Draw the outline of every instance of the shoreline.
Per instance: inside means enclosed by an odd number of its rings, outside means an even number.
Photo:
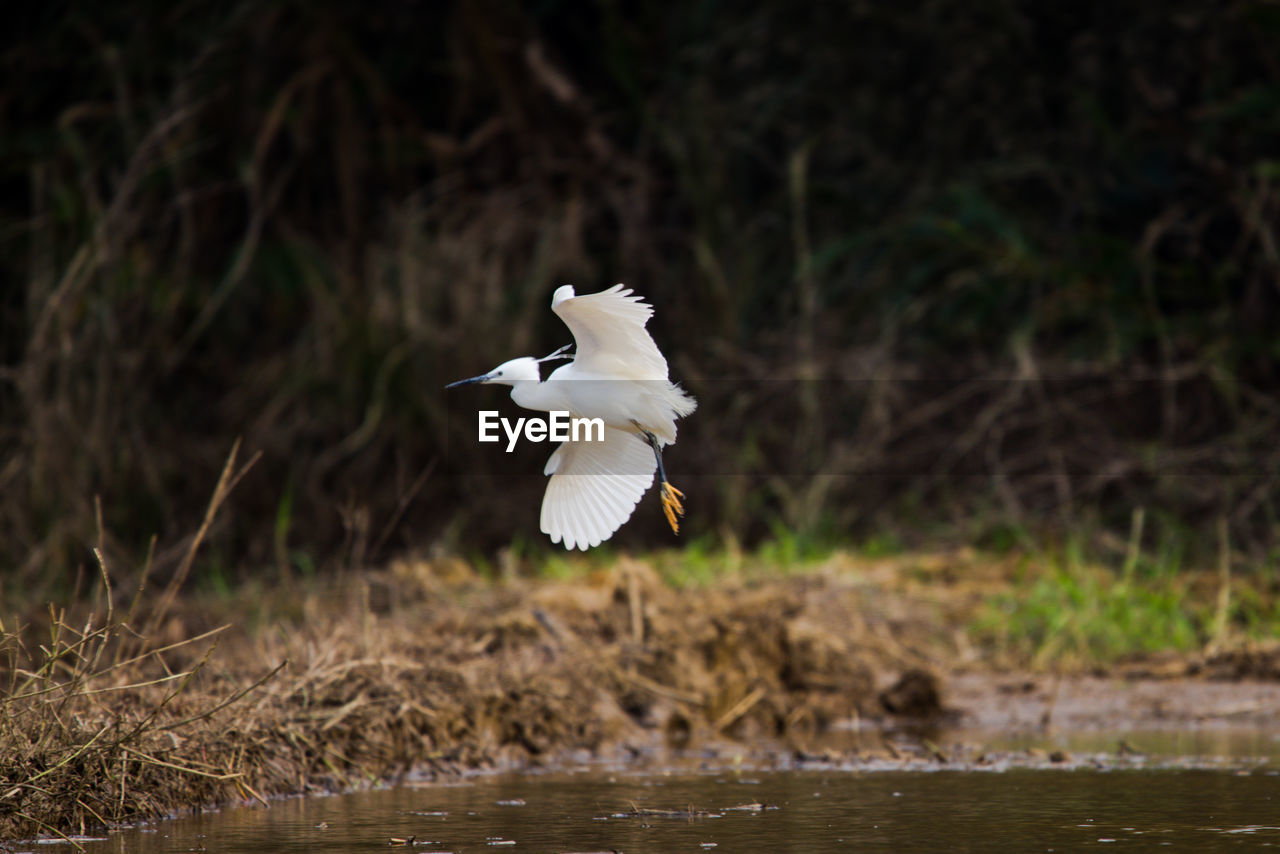
[[[423,779],[450,779],[476,769],[528,769],[580,757],[674,755],[713,749],[789,762],[829,760],[872,766],[940,761],[939,734],[956,727],[1071,729],[1093,714],[1093,723],[1192,725],[1212,718],[1261,724],[1280,703],[1280,680],[1252,678],[1272,673],[1280,653],[1254,645],[1214,656],[1153,656],[1096,673],[1032,674],[975,656],[960,630],[972,596],[935,598],[871,573],[834,567],[780,577],[728,578],[702,588],[674,589],[643,562],[622,557],[613,568],[573,580],[485,582],[424,563],[405,563],[310,591],[275,590],[218,605],[191,602],[158,628],[149,653],[124,668],[104,666],[130,636],[123,625],[96,628],[61,653],[66,662],[96,657],[98,668],[67,679],[67,666],[51,667],[39,692],[7,700],[0,737],[7,759],[0,767],[0,840],[78,833],[215,806]],[[853,722],[868,735],[864,747],[824,754],[823,741]],[[985,753],[1004,762],[1041,762],[973,746],[943,756],[952,768],[968,767]]]

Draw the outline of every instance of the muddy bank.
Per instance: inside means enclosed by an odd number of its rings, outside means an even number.
[[[1027,677],[994,673],[966,642],[959,608],[948,608],[864,573],[832,571],[679,590],[662,583],[647,564],[623,559],[612,570],[571,582],[483,583],[458,564],[407,563],[324,590],[267,592],[240,601],[185,606],[143,644],[125,626],[59,622],[69,640],[39,680],[22,677],[38,668],[37,644],[6,635],[5,685],[11,687],[0,718],[0,839],[75,832],[206,805],[460,773],[469,769],[549,763],[565,756],[618,756],[737,743],[803,755],[808,741],[835,725],[877,728],[903,724],[1070,725],[1076,709],[1093,709],[1096,723],[1169,714],[1182,694],[1202,718],[1214,683],[1186,674],[1213,672],[1204,661],[1162,662],[1162,678],[1131,676],[1158,700],[1104,703],[1109,698],[1148,696],[1117,677]],[[1280,706],[1280,683],[1223,682],[1242,696],[1260,716]],[[893,761],[895,750],[876,739],[867,758]],[[32,625],[26,634],[45,636],[51,627]],[[1239,715],[1224,698],[1220,714]]]

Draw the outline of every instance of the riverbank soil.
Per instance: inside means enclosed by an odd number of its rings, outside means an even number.
[[[163,611],[148,602],[89,612],[32,611],[17,622],[6,616],[0,670],[6,697],[0,713],[0,839],[82,833],[99,826],[151,818],[201,806],[458,774],[471,769],[525,766],[591,758],[655,757],[704,748],[718,756],[738,745],[756,755],[811,756],[830,730],[878,733],[835,757],[843,761],[966,761],[939,748],[948,726],[1041,730],[1053,727],[1141,728],[1223,721],[1272,725],[1280,702],[1280,650],[1256,643],[1191,654],[1156,653],[1113,665],[1026,671],[975,644],[970,627],[981,603],[1012,584],[1007,571],[972,557],[941,556],[878,562],[836,558],[797,574],[727,577],[704,586],[673,587],[646,562],[627,558],[572,580],[484,580],[459,560],[409,562],[323,584],[245,591],[228,598],[188,598]]]

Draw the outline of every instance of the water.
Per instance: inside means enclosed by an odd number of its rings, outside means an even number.
[[[112,834],[107,841],[85,844],[88,852],[234,852],[407,851],[420,852],[622,852],[988,850],[997,845],[1011,851],[1071,851],[1079,849],[1174,850],[1280,846],[1280,774],[1272,764],[1233,768],[1074,770],[1016,768],[1003,771],[923,771],[807,770],[649,774],[588,770],[480,777],[458,784],[408,787],[330,797],[286,800],[267,807],[240,808]],[[637,810],[673,810],[672,815],[636,814]],[[393,837],[415,842],[392,847]]]
[[[1266,762],[1273,766],[1280,765],[1280,732],[1274,729],[1243,726],[1203,726],[1192,728],[1172,728],[1157,730],[1065,730],[1047,734],[1030,730],[1001,732],[978,729],[953,728],[936,740],[945,745],[969,745],[972,751],[983,747],[1010,752],[1063,750],[1087,762],[1093,757],[1112,759],[1122,748],[1137,755],[1129,761],[1153,766],[1246,767]]]

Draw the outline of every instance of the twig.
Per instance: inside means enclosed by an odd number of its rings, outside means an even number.
[[[82,745],[50,767],[26,780],[23,784],[32,783],[56,771],[88,750],[113,724],[109,723],[103,726],[95,735]]]
[[[644,629],[643,608],[636,570],[632,566],[626,573],[627,579],[629,612],[633,641],[638,646],[644,646]]]
[[[195,556],[215,517],[220,506],[235,486],[261,456],[261,452],[256,452],[247,463],[238,470],[234,468],[241,441],[237,437],[230,452],[206,510],[205,516],[183,558],[178,570],[170,581],[165,590],[160,603],[148,624],[147,630],[142,633],[145,637],[153,634],[173,603],[179,589],[184,582],[193,564]]]
[[[1210,652],[1219,652],[1226,647],[1231,596],[1231,560],[1228,522],[1225,517],[1220,517],[1218,521],[1219,556],[1219,587],[1212,640],[1210,644]]]
[[[196,673],[204,667],[219,642],[215,639],[200,662],[188,672],[180,685],[172,692],[162,699],[160,703],[125,736],[117,740],[117,744],[123,747],[126,742],[131,741],[149,725],[159,714],[167,704],[184,690]]]
[[[164,652],[193,643],[225,631],[232,624],[225,624],[197,636],[173,643],[114,664],[92,676],[99,677],[147,658],[159,655]],[[7,702],[28,700],[69,688],[67,683],[60,683],[44,688],[24,693],[10,692]],[[71,646],[58,650],[49,650],[41,646],[47,658],[69,654],[86,642],[86,638]],[[190,675],[194,670],[181,673],[168,675],[149,682],[127,687],[140,687]],[[81,691],[68,691],[70,696],[81,696],[119,689],[119,687]],[[48,662],[38,672],[16,671],[28,676],[27,685],[39,677],[41,671],[50,666]],[[94,631],[92,637],[106,631],[105,627]],[[79,681],[85,681],[83,676]]]
[[[196,636],[171,643],[159,648],[142,653],[120,662],[116,667],[123,667],[150,657],[157,657],[162,653],[194,643],[221,633],[231,627],[232,623],[227,623]]]
[[[164,761],[131,747],[122,744],[119,749],[131,755],[138,761],[168,768],[182,772],[217,780],[234,780],[242,776],[242,772],[235,772],[220,774],[205,771],[187,766]]]
[[[145,589],[152,568],[154,564],[154,560],[157,537],[153,534],[149,542],[147,554],[141,573],[139,581],[128,611],[122,626],[127,626],[131,624]],[[125,653],[126,646],[132,646],[122,641],[117,647],[116,654],[116,662],[117,666]]]
[[[372,557],[376,557],[403,515],[408,506],[433,472],[439,459],[435,456],[417,477],[408,491],[401,496],[396,510],[383,528],[370,553]]]
[[[113,595],[104,550],[104,536],[102,528],[101,505],[95,496],[96,513],[99,530],[99,545],[92,550],[98,562],[104,586],[107,603],[107,614],[105,620],[101,642],[97,644],[92,661],[84,671],[89,674],[95,673],[108,644],[109,633],[114,621],[114,614]]]
[[[1122,573],[1123,580],[1127,583],[1131,581],[1141,554],[1141,543],[1144,525],[1145,507],[1139,506],[1134,509],[1131,524],[1131,532]]]
[[[237,787],[241,788],[249,793],[264,806],[270,806],[269,802],[255,789],[245,780],[241,777],[235,781]]]
[[[76,802],[81,808],[93,816],[99,825],[105,828],[110,826],[100,813],[92,808],[82,799],[77,797]],[[80,826],[83,832],[83,820]]]
[[[94,689],[87,689],[77,692],[75,696],[87,697],[114,692],[132,690],[160,684],[189,676],[190,671],[172,674],[147,681]]]
[[[14,816],[29,821],[63,841],[71,845],[78,851],[85,851],[84,846],[62,831],[33,816],[23,812],[17,812]]]
[[[765,696],[765,691],[762,687],[758,686],[741,699],[731,708],[724,713],[715,723],[713,729],[718,732],[727,728],[748,712],[751,708]]]
[[[160,728],[164,731],[172,730],[193,722],[210,717],[219,711],[235,702],[245,695],[259,687],[272,678],[289,663],[287,659],[282,661],[268,673],[247,687],[237,692],[221,703],[199,714],[191,716],[175,723]]]

